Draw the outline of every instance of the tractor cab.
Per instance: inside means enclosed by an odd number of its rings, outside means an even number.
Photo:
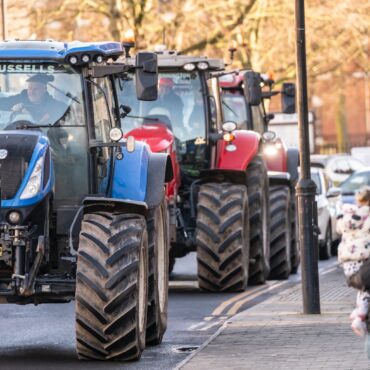
[[[263,99],[267,99],[271,97],[271,81],[267,75],[261,75],[252,71],[234,71],[219,77],[219,81],[221,88],[222,103],[224,108],[225,119],[236,121],[239,129],[250,130],[256,131],[262,135],[267,130],[269,118],[267,114],[263,103]],[[262,90],[263,87],[267,87],[268,91]]]
[[[122,123],[123,132],[135,134],[135,129],[146,126],[148,130],[154,125],[163,125],[173,133],[175,139],[177,158],[184,174],[193,178],[199,176],[200,171],[212,167],[211,158],[212,154],[209,145],[210,137],[220,129],[221,123],[221,114],[218,103],[219,99],[217,81],[211,77],[211,72],[223,70],[224,66],[223,60],[178,55],[175,51],[157,52],[159,73],[158,88],[158,100],[149,102],[139,101],[131,94],[126,93],[132,90],[134,81],[133,76],[129,74],[123,78],[117,80],[118,95],[123,95],[119,102],[128,107],[129,113],[125,114]],[[130,96],[131,100],[126,97]]]
[[[111,196],[115,191],[112,177],[114,153],[110,131],[120,126],[118,108],[114,93],[113,74],[136,70],[134,65],[121,65],[110,68],[106,61],[117,58],[124,52],[120,43],[101,43],[91,44],[76,42],[68,44],[50,41],[7,41],[0,44],[0,133],[1,169],[0,173],[1,187],[1,221],[10,223],[10,228],[23,226],[27,229],[36,225],[35,236],[44,234],[45,219],[48,212],[52,214],[52,234],[48,240],[52,237],[58,240],[68,240],[70,228],[81,205],[84,198],[90,195]],[[48,257],[52,266],[58,266],[59,255],[66,252],[62,241],[59,250],[54,248]],[[0,256],[0,263],[8,253],[3,245],[3,252]],[[74,240],[78,235],[78,228],[72,232]],[[36,212],[41,216],[32,220]],[[137,74],[137,79],[143,78]]]

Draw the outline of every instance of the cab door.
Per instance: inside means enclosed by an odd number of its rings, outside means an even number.
[[[95,79],[93,85],[91,85],[91,94],[93,110],[93,122],[91,136],[91,142],[95,142],[95,146],[91,149],[92,153],[92,159],[95,176],[94,193],[100,195],[109,196],[111,183],[110,179],[111,175],[113,157],[112,148],[102,145],[103,146],[98,145],[110,142],[109,133],[110,129],[115,125],[116,119],[115,115],[116,109],[116,103],[114,97],[114,92],[111,77],[105,77],[103,78]]]

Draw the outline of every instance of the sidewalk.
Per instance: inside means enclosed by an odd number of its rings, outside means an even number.
[[[334,271],[320,277],[321,309],[322,315],[302,315],[301,288],[300,284],[281,293],[241,313],[229,320],[219,334],[209,344],[183,365],[182,370],[210,369],[277,370],[325,369],[346,370],[370,369],[370,362],[364,352],[364,339],[358,337],[352,332],[348,316],[355,306],[355,290],[347,288],[341,268],[337,267]]]

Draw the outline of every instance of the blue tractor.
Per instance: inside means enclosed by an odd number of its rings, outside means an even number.
[[[123,108],[118,103],[115,81],[129,73],[135,73],[136,95],[140,100],[153,100],[157,98],[157,61],[155,53],[140,52],[132,65],[112,63],[123,53],[122,44],[114,42],[84,43],[77,42],[67,43],[50,41],[16,41],[0,42],[0,302],[21,304],[62,303],[75,299],[77,352],[80,359],[117,360],[139,359],[146,343],[160,344],[166,327],[168,291],[168,237],[167,214],[164,192],[165,183],[172,179],[172,166],[168,154],[152,154],[147,145],[129,138],[123,138],[120,123]]]

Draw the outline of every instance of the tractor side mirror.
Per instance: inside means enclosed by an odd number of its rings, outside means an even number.
[[[136,86],[136,92],[138,100],[148,101],[152,101],[157,99],[158,95],[158,73],[157,54],[148,52],[139,52],[136,56],[136,68],[135,72]]]
[[[296,91],[295,84],[293,83],[283,83],[282,87],[281,96],[282,112],[287,114],[291,114],[296,112],[296,104],[295,100],[296,96]]]
[[[244,81],[244,92],[247,103],[252,106],[258,106],[262,101],[262,89],[260,83],[261,83],[261,79],[260,74],[252,71],[247,71],[244,75],[243,79]]]

